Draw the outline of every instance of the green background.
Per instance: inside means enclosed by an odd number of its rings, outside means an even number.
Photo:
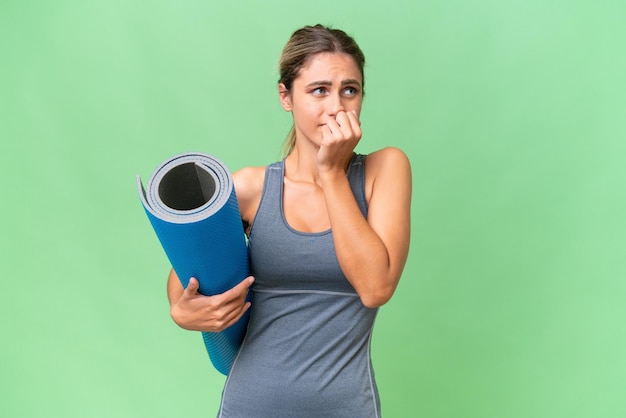
[[[0,417],[214,417],[224,380],[209,364],[200,335],[178,329],[170,319],[164,288],[169,265],[139,203],[134,175],[147,179],[159,162],[182,151],[204,151],[218,156],[232,169],[276,161],[291,120],[276,100],[277,59],[291,32],[302,25],[320,22],[340,27],[356,37],[367,57],[362,153],[392,144],[405,150],[412,161],[414,181],[412,240],[409,261],[396,295],[379,313],[374,335],[373,354],[385,417],[568,418],[626,417],[626,171],[624,162],[626,154],[626,3],[620,0],[412,1],[401,2],[325,1],[161,1],[3,0],[0,4],[0,178],[2,285],[0,296]]]

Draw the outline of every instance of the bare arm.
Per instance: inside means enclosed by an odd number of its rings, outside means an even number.
[[[212,296],[205,296],[198,293],[198,282],[195,278],[191,278],[186,289],[183,288],[173,268],[169,274],[167,286],[168,298],[170,302],[170,314],[175,322],[184,329],[211,332],[220,332],[237,322],[250,306],[250,302],[246,302],[247,293],[254,280],[251,276],[247,278],[231,289],[221,294]]]
[[[235,323],[250,308],[250,302],[246,302],[246,298],[249,288],[255,280],[252,276],[248,277],[231,289],[221,294],[212,296],[204,296],[198,292],[199,283],[195,278],[191,278],[185,290],[173,268],[169,274],[167,284],[167,295],[169,300],[172,319],[183,329],[212,332],[219,332]],[[245,168],[233,174],[238,201],[244,224],[249,224],[256,211],[263,183],[264,168]]]
[[[338,259],[344,273],[361,298],[364,305],[371,307],[381,306],[389,300],[395,291],[407,259],[410,239],[411,169],[407,156],[397,148],[387,148],[368,155],[366,162],[366,178],[371,187],[369,202],[368,219],[364,218],[352,193],[341,161],[341,156],[348,156],[360,138],[360,131],[357,120],[352,117],[350,130],[356,133],[351,137],[343,127],[349,123],[343,118],[338,117],[338,123],[330,126],[329,130],[334,128],[336,132],[326,132],[335,139],[329,139],[326,151],[336,150],[319,156],[318,165]]]

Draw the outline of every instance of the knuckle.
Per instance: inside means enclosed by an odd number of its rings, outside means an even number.
[[[215,309],[215,303],[213,298],[207,298],[205,302],[205,307],[207,310],[211,310]]]

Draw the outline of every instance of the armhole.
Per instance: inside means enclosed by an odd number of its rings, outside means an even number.
[[[268,184],[270,165],[267,165],[264,172],[263,186],[258,206],[255,214],[252,218],[249,224],[249,231],[247,235],[248,239],[249,239],[253,232],[254,226],[256,220],[260,210],[264,203],[266,195],[266,191],[268,186]]]
[[[368,214],[368,205],[366,189],[366,163],[367,155],[363,154],[356,154],[351,165],[350,182],[351,188],[363,215],[367,220]]]

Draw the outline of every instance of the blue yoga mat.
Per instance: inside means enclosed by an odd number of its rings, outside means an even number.
[[[223,163],[211,155],[200,153],[185,153],[173,157],[165,161],[154,171],[145,188],[137,175],[137,185],[142,205],[163,248],[182,285],[186,288],[191,277],[197,278],[199,282],[199,292],[205,295],[219,294],[233,287],[249,275],[249,265],[246,241],[231,174]],[[244,337],[249,316],[247,312],[238,322],[220,333],[203,332],[202,336],[211,361],[218,371],[227,375]]]

